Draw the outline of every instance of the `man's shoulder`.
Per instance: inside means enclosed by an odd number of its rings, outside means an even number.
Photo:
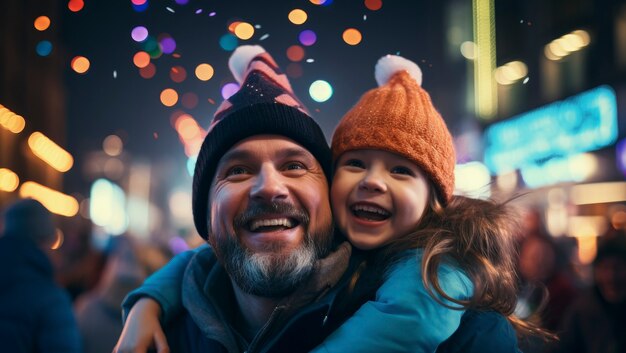
[[[519,351],[516,333],[513,327],[504,315],[494,311],[469,310],[464,313],[459,327],[451,337],[439,346],[437,353],[470,352],[508,352],[515,353]]]

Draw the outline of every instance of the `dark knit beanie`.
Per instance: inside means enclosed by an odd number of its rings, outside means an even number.
[[[450,199],[454,189],[454,171],[456,160],[452,137],[444,121],[433,105],[429,95],[421,86],[422,72],[415,63],[399,56],[387,55],[379,60],[375,69],[375,74],[379,87],[366,92],[359,101],[341,120],[332,138],[332,153],[335,161],[346,151],[361,149],[379,149],[400,155],[417,164],[430,178],[437,190],[440,199],[445,205]]]
[[[307,112],[303,105],[296,97],[286,77],[268,53],[261,46],[242,46],[236,49],[229,60],[229,66],[233,75],[241,85],[239,90],[221,104],[214,116],[198,156],[194,172],[192,202],[194,221],[197,231],[206,240],[208,236],[208,202],[209,192],[217,164],[222,156],[232,147],[242,140],[256,135],[267,134],[284,136],[303,146],[318,160],[330,183],[331,173],[331,153],[323,132],[319,126]]]
[[[56,234],[56,229],[54,225],[52,214],[39,202],[33,199],[24,199],[16,202],[8,207],[4,214],[4,236],[17,236],[30,239],[38,243],[53,240]]]

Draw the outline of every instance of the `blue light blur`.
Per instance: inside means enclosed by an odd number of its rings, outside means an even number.
[[[485,164],[493,174],[500,174],[518,169],[526,169],[527,176],[539,166],[548,165],[551,159],[566,159],[570,156],[584,152],[598,150],[615,142],[618,133],[617,124],[617,108],[615,92],[610,86],[601,86],[591,90],[514,117],[509,120],[494,124],[486,129],[484,135],[485,148],[484,157]]]

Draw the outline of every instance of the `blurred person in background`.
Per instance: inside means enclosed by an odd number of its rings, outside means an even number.
[[[563,244],[559,243],[547,233],[538,210],[530,209],[524,217],[524,237],[520,239],[518,272],[521,280],[518,308],[520,316],[525,317],[537,314],[536,320],[546,329],[554,331],[557,327],[568,307],[572,304],[578,293],[578,285],[572,269],[569,257]]]
[[[598,253],[593,263],[594,285],[579,297],[570,309],[563,320],[558,333],[561,339],[553,351],[566,353],[621,353],[626,352],[626,234],[623,230],[616,234],[599,238]]]
[[[111,353],[123,328],[121,317],[120,307],[125,296],[133,289],[139,286],[147,276],[165,264],[171,256],[169,252],[157,246],[140,242],[127,235],[112,238],[106,264],[100,280],[94,289],[79,296],[75,303],[76,316],[84,350],[85,353]]]
[[[16,202],[7,208],[4,217],[4,231],[0,239],[0,314],[0,351],[13,353],[26,352],[53,352],[66,353],[81,352],[79,335],[70,300],[66,292],[54,282],[53,269],[48,253],[58,238],[51,213],[40,202],[30,199],[25,199]]]

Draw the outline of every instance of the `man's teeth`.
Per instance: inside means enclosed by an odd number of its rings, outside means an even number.
[[[367,205],[355,205],[353,208],[354,211],[362,211],[379,214],[383,216],[388,216],[389,212],[381,208],[376,207]]]
[[[280,226],[288,228],[292,228],[294,225],[292,221],[290,219],[286,218],[279,218],[277,219],[270,219],[256,220],[251,223],[250,228],[253,231],[255,231],[262,227]]]

